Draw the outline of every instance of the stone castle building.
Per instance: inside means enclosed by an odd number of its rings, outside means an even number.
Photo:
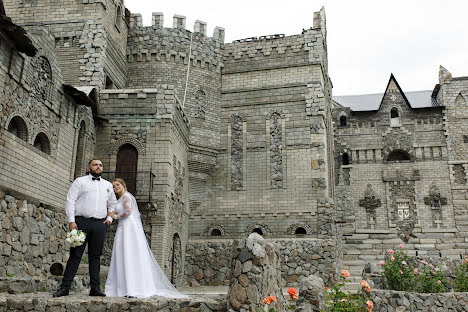
[[[382,257],[382,251],[401,242],[407,243],[411,254],[458,258],[468,253],[468,158],[465,154],[468,150],[468,77],[452,78],[448,71],[441,67],[438,85],[431,91],[403,92],[395,77],[391,76],[384,94],[332,98],[332,85],[328,70],[325,11],[314,12],[313,26],[294,36],[275,35],[224,42],[224,28],[216,27],[212,36],[206,36],[206,22],[196,21],[193,31],[186,30],[185,16],[174,15],[172,28],[163,27],[163,14],[153,13],[152,26],[143,27],[141,14],[131,14],[120,0],[4,0],[2,4],[0,36],[0,190],[11,198],[2,205],[1,219],[11,219],[13,226],[2,224],[1,244],[8,246],[7,235],[30,242],[34,233],[24,234],[16,222],[18,211],[10,211],[12,198],[63,214],[67,190],[74,178],[85,174],[89,158],[95,156],[102,159],[108,180],[118,176],[124,178],[139,202],[147,235],[155,255],[174,283],[224,284],[236,270],[231,269],[231,246],[253,231],[280,243],[285,282],[295,283],[300,276],[318,273],[329,283],[341,268],[361,270],[366,262],[374,262]],[[48,275],[43,263],[34,264],[35,274],[22,269],[18,262],[28,262],[27,251],[3,248],[2,261],[6,268],[0,274]],[[54,255],[47,262],[64,262],[68,255],[54,247]],[[37,244],[46,255],[50,250],[44,230]],[[113,241],[110,232],[107,251]]]

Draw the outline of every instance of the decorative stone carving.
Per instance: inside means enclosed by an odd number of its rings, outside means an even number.
[[[231,129],[232,127],[231,140],[232,144],[231,145],[231,190],[243,190],[243,120],[241,116],[236,115],[232,117],[232,122]]]
[[[195,111],[194,116],[201,119],[205,119],[206,105],[206,95],[204,91],[200,90],[198,90],[195,94]]]
[[[181,165],[174,156],[174,162],[173,166],[174,172],[174,190],[171,194],[172,196],[171,201],[172,205],[171,214],[171,223],[175,225],[182,225],[182,219],[184,212],[185,208],[185,204],[183,201],[184,182],[185,176],[185,170],[181,166]]]
[[[109,151],[109,155],[116,155],[120,147],[124,144],[128,143],[134,146],[137,150],[139,155],[145,155],[146,151],[147,130],[143,129],[116,128],[111,130],[111,137]]]
[[[210,237],[213,230],[219,230],[221,234],[221,236],[224,236],[228,234],[228,233],[223,225],[219,224],[210,224],[205,231],[209,237]]]
[[[361,199],[359,203],[360,206],[365,207],[367,214],[368,224],[371,224],[371,228],[373,223],[375,223],[376,213],[376,208],[381,206],[382,204],[380,199],[375,198],[375,195],[373,190],[371,184],[367,184],[367,188],[364,195],[364,199]]]
[[[263,236],[265,236],[272,233],[269,228],[266,224],[256,223],[251,223],[247,228],[246,230],[248,234],[252,233],[256,229],[260,229],[262,232]]]
[[[270,162],[271,188],[278,189],[283,187],[283,176],[282,145],[282,129],[281,118],[278,113],[272,113],[270,120]]]
[[[290,225],[287,231],[288,234],[292,235],[296,234],[296,230],[299,228],[303,228],[306,232],[306,234],[308,234],[312,233],[312,228],[310,225],[300,222],[299,223],[295,223]]]
[[[447,205],[447,199],[446,197],[442,197],[438,188],[434,182],[433,183],[430,188],[429,195],[428,197],[424,197],[424,203],[429,206],[431,207],[433,223],[435,227],[439,228],[441,227],[442,219],[442,209],[441,209],[443,205]]]
[[[183,281],[182,266],[182,246],[180,238],[178,234],[174,234],[173,239],[170,250],[168,262],[169,264],[169,277],[172,283],[176,286],[180,286]]]
[[[466,183],[465,175],[465,171],[462,164],[456,164],[454,165],[453,166],[453,173],[454,181],[456,184],[460,184],[465,185]]]
[[[37,6],[38,0],[20,0],[19,2],[19,6],[20,8],[27,7],[32,7]]]
[[[403,128],[392,128],[392,130],[387,132],[383,136],[383,141],[384,147],[382,151],[384,160],[386,161],[391,152],[400,150],[408,153],[411,160],[415,158],[413,146],[413,140],[412,136],[408,131]]]
[[[395,181],[390,184],[390,205],[393,217],[391,218],[396,225],[398,233],[406,242],[412,234],[415,225],[417,221],[417,214],[415,210],[414,195],[415,194],[414,187],[414,181]]]
[[[52,83],[52,72],[51,67],[49,62],[46,57],[41,56],[32,60],[33,74],[31,86],[32,86],[31,95],[37,99],[37,100],[42,101],[48,100],[49,96],[49,90]]]

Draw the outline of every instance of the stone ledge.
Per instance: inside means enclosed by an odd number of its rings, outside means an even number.
[[[200,311],[206,312],[213,311],[226,311],[225,301],[206,298],[202,296],[192,296],[188,298],[180,299],[174,299],[162,297],[157,297],[146,299],[130,299],[119,297],[93,297],[83,294],[72,294],[68,296],[59,298],[52,298],[51,293],[35,293],[15,295],[0,293],[0,311],[9,311],[13,310],[20,311],[84,311],[116,311],[158,311],[162,312],[179,311],[191,312]]]

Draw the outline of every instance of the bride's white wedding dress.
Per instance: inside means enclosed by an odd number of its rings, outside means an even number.
[[[157,296],[180,298],[186,296],[181,294],[169,281],[155,259],[147,242],[143,229],[137,204],[135,198],[126,191],[118,201],[118,205],[116,209],[116,219],[119,219],[114,241],[109,272],[105,287],[105,295],[113,297],[128,296],[142,298]]]

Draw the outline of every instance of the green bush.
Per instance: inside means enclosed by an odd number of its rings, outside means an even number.
[[[401,291],[410,291],[414,289],[415,285],[415,277],[417,270],[415,271],[416,266],[415,261],[407,256],[406,250],[403,245],[400,245],[400,249],[396,250],[389,249],[385,256],[385,260],[380,263],[384,270],[382,274],[384,278],[386,286],[389,289]]]
[[[455,270],[454,290],[458,292],[468,292],[468,258],[465,258],[462,262]]]
[[[325,310],[322,312],[353,312],[372,311],[373,303],[367,295],[370,291],[370,287],[365,280],[361,281],[362,291],[360,294],[351,294],[342,290],[346,283],[350,283],[350,281],[345,279],[351,275],[344,269],[341,274],[338,282],[331,288],[325,287]]]

